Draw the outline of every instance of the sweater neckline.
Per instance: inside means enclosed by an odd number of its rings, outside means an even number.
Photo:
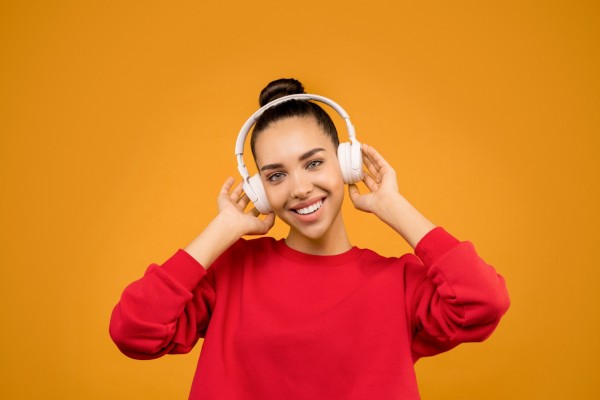
[[[354,246],[347,251],[336,255],[318,255],[308,254],[291,248],[286,244],[284,239],[280,239],[276,241],[275,246],[276,251],[282,256],[290,260],[304,264],[317,267],[326,266],[337,266],[346,264],[352,261],[356,261],[361,255],[360,249]]]

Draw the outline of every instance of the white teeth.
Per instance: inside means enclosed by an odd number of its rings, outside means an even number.
[[[312,213],[316,211],[322,206],[323,202],[324,201],[320,200],[315,203],[307,207],[301,209],[295,210],[298,214],[304,215]]]

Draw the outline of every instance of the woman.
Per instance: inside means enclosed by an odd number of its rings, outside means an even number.
[[[113,312],[109,333],[121,351],[132,358],[151,359],[170,353],[188,353],[201,336],[205,339],[189,398],[198,399],[419,399],[413,363],[419,358],[443,352],[465,341],[482,341],[492,333],[510,303],[503,278],[477,255],[470,242],[461,242],[425,218],[399,194],[394,170],[372,146],[361,145],[366,172],[363,179],[369,193],[360,193],[355,184],[349,185],[349,195],[356,209],[372,213],[400,234],[416,251],[398,258],[385,258],[372,251],[351,246],[340,211],[345,187],[337,155],[338,137],[331,119],[316,103],[303,100],[289,100],[269,109],[257,121],[250,144],[271,212],[262,218],[255,209],[246,212],[249,200],[231,177],[224,183],[218,198],[219,212],[198,237],[160,266],[151,264],[144,277],[128,286]],[[272,82],[260,93],[261,107],[282,96],[305,92],[298,80],[283,79]],[[248,240],[243,235],[265,235],[273,225],[276,215],[290,227],[285,241],[264,237]]]

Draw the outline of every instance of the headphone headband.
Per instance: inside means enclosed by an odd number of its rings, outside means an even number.
[[[352,143],[356,143],[355,131],[348,114],[338,103],[326,97],[313,94],[307,94],[303,93],[284,96],[270,102],[263,106],[258,110],[245,122],[240,131],[237,138],[235,152],[238,163],[238,170],[245,181],[249,178],[249,174],[243,160],[244,145],[247,136],[251,129],[266,110],[290,100],[311,100],[323,103],[328,105],[336,111],[344,120],[346,124],[349,138]]]

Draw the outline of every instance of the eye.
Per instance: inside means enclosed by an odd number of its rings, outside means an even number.
[[[276,172],[271,174],[267,177],[267,179],[270,183],[271,182],[275,183],[281,180],[285,175],[284,173],[280,172]]]
[[[308,162],[306,166],[307,169],[314,169],[320,166],[324,161],[320,159],[316,159]]]

